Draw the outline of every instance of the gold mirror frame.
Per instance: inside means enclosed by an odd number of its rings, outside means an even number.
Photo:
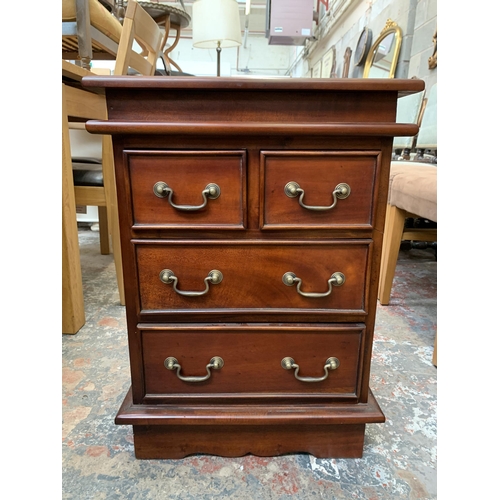
[[[389,71],[387,78],[394,78],[396,68],[402,43],[402,30],[396,23],[390,19],[388,19],[384,28],[377,39],[372,46],[369,53],[364,67],[363,78],[367,78],[374,63],[374,60],[380,45],[387,36],[394,34],[394,39],[392,43],[395,44]]]

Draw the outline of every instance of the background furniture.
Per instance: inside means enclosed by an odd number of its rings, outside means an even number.
[[[78,149],[77,156],[72,151],[75,188],[76,205],[84,205],[97,206],[99,210],[99,222],[101,254],[109,254],[108,219],[112,221],[114,231],[111,232],[115,254],[115,264],[121,268],[121,254],[119,236],[113,161],[112,157],[105,160],[104,167],[109,164],[113,169],[103,168],[103,150],[95,144],[94,138],[84,130],[74,130],[72,134],[73,143]],[[127,74],[131,69],[139,74],[150,75],[154,74],[158,57],[162,35],[158,26],[141,6],[133,0],[129,0],[124,19],[123,34],[118,51],[114,74]],[[120,275],[119,283],[120,295],[120,301],[124,306],[123,280]],[[72,123],[69,128],[85,128],[83,123]],[[135,40],[141,48],[141,53],[136,51]],[[103,74],[109,74],[109,70],[103,70]]]
[[[391,161],[388,198],[382,254],[378,297],[381,305],[387,305],[390,301],[391,290],[396,268],[401,242],[407,240],[414,241],[437,242],[437,228],[405,228],[405,221],[410,218],[423,218],[437,223],[437,165],[433,163],[437,160],[437,84],[430,89],[416,142],[417,159],[422,160],[427,158],[428,162],[416,161]],[[437,336],[432,363],[437,366]]]
[[[437,83],[429,91],[415,147],[419,154],[416,158],[423,159],[425,151],[429,150],[435,154],[430,155],[428,163],[420,161],[392,161],[389,182],[388,200],[379,290],[378,294],[380,303],[384,305],[388,305],[400,246],[401,240],[426,241],[437,241],[437,229],[419,229],[411,228],[405,232],[404,223],[406,218],[424,218],[437,223],[437,166],[432,163],[437,157],[437,119]]]
[[[89,71],[63,60],[62,67],[62,218],[62,332],[66,334],[75,334],[85,323],[85,314],[81,273],[76,211],[76,204],[69,126],[69,120],[95,118],[107,119],[105,96],[86,89],[82,89],[80,85],[81,80],[84,75],[93,75]],[[111,140],[110,136],[103,136],[102,143],[103,170],[107,172],[113,172],[113,157]],[[122,275],[121,264],[116,262],[117,253],[114,253],[118,281]],[[111,226],[118,230],[117,224]]]
[[[72,84],[63,84],[63,235],[63,333],[76,334],[85,321],[78,243],[76,216],[76,204],[102,207],[99,213],[99,221],[101,236],[101,253],[109,253],[108,230],[111,234],[114,259],[121,305],[125,305],[117,199],[111,138],[107,135],[102,136],[102,155],[92,154],[94,168],[86,169],[83,163],[72,160],[69,126],[74,119],[103,118],[107,116],[105,96],[77,88],[83,75],[92,75],[88,71],[63,60],[63,80]],[[115,68],[116,74],[126,74],[130,69],[150,75],[154,73],[162,37],[159,27],[135,0],[129,0]],[[138,55],[133,44],[135,39],[144,51]],[[96,172],[95,164],[99,167],[99,162],[102,168]],[[73,128],[82,126],[72,123]]]
[[[429,164],[413,162],[394,162],[391,166],[390,185],[384,237],[382,264],[379,289],[379,300],[382,305],[389,304],[391,291],[401,240],[422,241],[430,242],[437,241],[437,230],[424,228],[420,229],[414,228],[405,229],[405,218],[424,218],[437,223],[437,167]]]
[[[220,76],[220,57],[222,48],[238,47],[242,42],[238,2],[237,4],[236,0],[197,0],[193,5],[193,30],[192,35],[193,47],[205,49],[216,49],[217,57],[217,76]]]
[[[171,58],[171,53],[177,45],[179,41],[182,29],[190,25],[191,18],[186,11],[171,4],[139,1],[139,3],[154,20],[158,25],[164,29],[164,37],[161,44],[160,51],[160,57],[164,63],[167,74],[172,74],[171,66],[174,66],[178,71],[182,73],[180,66]],[[175,38],[173,42],[167,46],[167,42],[172,29],[175,33]]]
[[[110,12],[114,10],[114,0],[62,0],[62,59],[69,60],[76,60],[84,69],[90,69],[91,59],[100,59],[115,60],[122,31],[122,26],[117,18]]]
[[[394,162],[391,166],[389,197],[387,210],[383,245],[379,288],[378,297],[381,305],[389,304],[392,285],[394,278],[398,255],[402,240],[437,242],[437,229],[429,228],[405,228],[405,219],[421,217],[437,223],[437,167],[433,165],[413,162]],[[437,335],[436,337],[432,363],[437,367]]]
[[[111,233],[115,258],[115,265],[121,269],[121,247],[119,237],[117,208],[114,175],[114,166],[112,156],[103,160],[103,149],[92,140],[96,137],[89,134],[84,130],[73,130],[71,139],[78,152],[75,156],[75,147],[72,152],[76,205],[83,205],[98,206],[101,254],[109,254],[109,237],[108,220],[112,220],[112,225],[114,229]],[[154,74],[159,53],[162,35],[159,27],[141,6],[133,0],[129,0],[124,19],[123,32],[118,51],[114,74],[127,74],[131,69],[139,74],[150,75]],[[120,294],[120,301],[124,306],[123,279],[120,270],[119,286]],[[72,123],[69,128],[84,128],[84,123]],[[140,53],[136,51],[135,40],[141,49]],[[109,74],[109,70],[103,70],[105,74]]]
[[[421,122],[422,114],[427,99],[424,98],[425,92],[424,91],[407,96],[398,99],[396,119],[397,123],[414,123],[420,126]],[[393,143],[393,159],[395,160],[410,159],[410,154],[414,148],[416,139],[413,135],[406,137],[395,137]]]
[[[429,90],[427,94],[426,101],[421,120],[420,128],[415,146],[416,152],[415,158],[419,161],[423,161],[437,164],[437,97],[438,87],[435,83]]]
[[[163,37],[160,29],[158,25],[139,3],[134,0],[128,0],[127,7],[123,24],[123,32],[116,60],[114,75],[127,75],[130,68],[139,74],[148,76],[154,75]],[[142,50],[139,53],[134,46],[135,41]]]
[[[367,57],[364,68],[363,78],[394,78],[402,42],[402,31],[398,24],[390,19],[388,19],[384,28],[377,39],[370,48]]]
[[[237,457],[249,453],[265,456],[294,452],[308,452],[320,457],[361,457],[366,423],[382,423],[385,418],[369,388],[370,364],[377,299],[378,277],[393,135],[415,135],[418,126],[395,123],[396,97],[423,90],[423,82],[414,80],[325,79],[320,81],[216,78],[93,77],[83,80],[87,88],[105,88],[110,120],[88,121],[88,132],[113,135],[122,234],[132,386],[116,416],[116,424],[133,425],[135,453],[137,458],[179,458],[195,452]]]

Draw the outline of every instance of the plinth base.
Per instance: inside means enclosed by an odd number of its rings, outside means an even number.
[[[133,405],[130,390],[117,415],[115,422],[120,425],[133,425],[135,454],[137,459],[180,459],[192,454],[204,454],[228,457],[236,457],[250,454],[258,456],[276,456],[288,453],[309,453],[318,458],[362,458],[366,423],[381,423],[386,420],[371,392],[367,404],[344,403],[289,405],[211,405],[207,406]]]

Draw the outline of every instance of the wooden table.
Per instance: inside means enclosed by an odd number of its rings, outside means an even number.
[[[62,333],[67,334],[76,334],[85,323],[85,315],[77,224],[69,129],[69,120],[102,119],[107,119],[106,98],[102,92],[83,89],[80,82],[84,76],[96,76],[93,73],[62,59],[62,220],[63,224],[62,233],[63,246],[62,251]],[[118,241],[119,235],[117,220],[113,221],[113,213],[117,213],[115,201],[112,207],[113,202],[116,198],[116,189],[114,181],[114,169],[111,138],[103,135],[103,175],[112,176],[112,181],[108,182],[111,204],[108,211],[108,218],[111,230],[115,232],[113,236],[113,241]],[[122,280],[121,261],[121,252],[117,250],[114,254],[118,280]],[[124,297],[120,297],[121,303],[124,304]]]

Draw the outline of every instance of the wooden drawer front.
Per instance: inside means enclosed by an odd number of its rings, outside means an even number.
[[[370,240],[346,240],[342,242],[332,240],[310,243],[278,241],[268,242],[241,241],[230,241],[178,242],[174,241],[138,242],[136,246],[141,304],[141,310],[178,310],[231,309],[250,310],[261,309],[324,309],[359,313],[365,310],[366,278],[369,258]],[[300,291],[306,293],[325,293],[329,291],[328,281],[334,273],[343,273],[346,281],[340,286],[332,286],[330,294],[324,297],[305,297],[299,294],[299,284],[288,286],[283,282],[283,276],[290,271],[302,280]],[[189,297],[176,292],[200,292],[206,290],[205,280],[213,269],[222,273],[223,279],[219,284],[208,283],[208,291],[203,295]],[[171,270],[178,281],[167,284],[161,281],[160,274],[165,270]]]
[[[246,224],[246,155],[244,151],[154,151],[134,152],[129,150],[126,154],[129,170],[134,229],[153,227],[158,228],[244,228]],[[220,195],[214,199],[207,198],[206,206],[193,210],[182,210],[172,205],[195,208],[204,205],[203,191],[210,184],[216,184],[220,189]],[[154,194],[153,188],[157,182],[164,182],[173,191],[171,203],[168,196],[161,198]]]
[[[364,325],[360,324],[346,325],[331,325],[325,326],[246,326],[241,327],[220,325],[216,327],[189,325],[142,332],[145,385],[146,395],[207,393],[252,395],[278,393],[285,395],[305,394],[310,395],[354,395],[357,391],[360,351]],[[204,381],[186,382],[177,377],[177,368],[170,370],[165,367],[165,360],[171,356],[179,362],[181,377],[203,377],[207,375],[206,367],[215,355],[223,359],[223,366],[219,369],[209,369],[210,377]],[[322,378],[325,374],[325,362],[330,357],[338,358],[339,364],[337,368],[327,371],[328,375],[324,381],[305,382],[295,378],[295,369],[285,370],[280,363],[287,357],[291,357],[299,367],[298,377]]]
[[[373,223],[374,190],[376,176],[379,169],[380,152],[301,152],[261,152],[261,218],[260,223],[262,229],[327,228],[350,229],[371,228]],[[285,192],[285,186],[291,182],[297,183],[304,192],[302,203],[308,207],[320,207],[321,211],[302,207],[299,203],[300,193],[295,197],[289,197]],[[329,208],[334,202],[333,192],[337,185],[348,184],[351,193],[345,198],[337,200],[334,208]]]

